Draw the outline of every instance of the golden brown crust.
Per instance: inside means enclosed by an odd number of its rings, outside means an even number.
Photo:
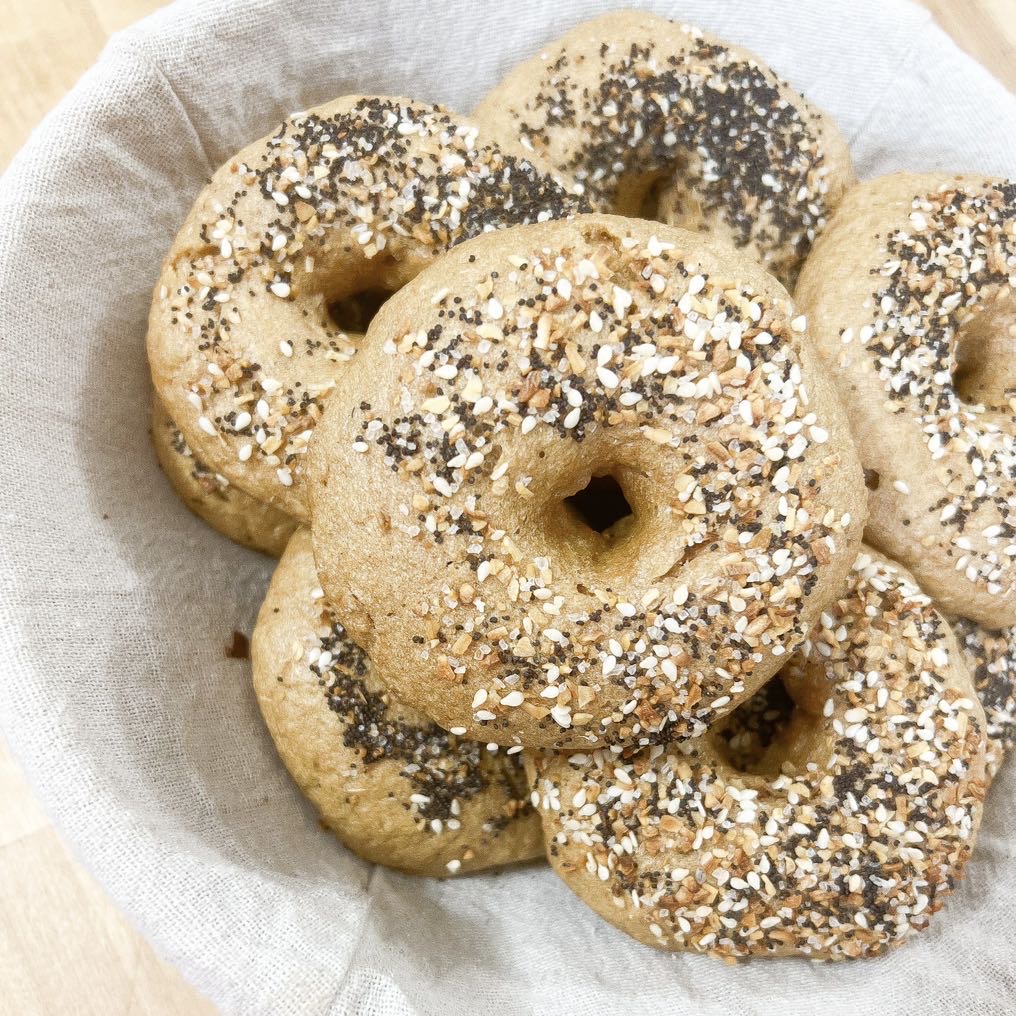
[[[329,318],[329,305],[367,290],[394,291],[451,244],[489,228],[563,214],[579,206],[559,185],[509,149],[488,146],[472,124],[437,107],[401,98],[347,96],[287,120],[275,133],[246,147],[217,172],[199,197],[170,250],[154,293],[149,322],[148,349],[156,388],[189,444],[211,468],[245,491],[299,519],[306,516],[301,480],[306,447],[325,400],[355,350],[355,336],[345,334]]]
[[[305,529],[294,534],[273,578],[252,638],[253,679],[258,702],[281,758],[292,776],[342,842],[365,859],[416,874],[440,876],[473,871],[537,857],[543,853],[538,821],[528,802],[525,781],[519,759],[449,735],[416,710],[393,701],[378,680],[370,663],[325,605],[315,570],[309,533]]]
[[[754,54],[699,30],[644,12],[623,10],[582,23],[514,69],[478,106],[473,116],[500,140],[521,140],[544,164],[572,178],[597,210],[650,217],[702,232],[721,242],[741,246],[789,286],[828,214],[855,180],[847,145],[830,119],[808,103]]]
[[[871,492],[867,540],[908,567],[945,612],[967,616],[992,629],[1016,623],[1016,402],[1001,405],[1000,390],[1013,385],[1013,359],[986,344],[1012,325],[1016,279],[1016,185],[982,177],[897,174],[862,184],[849,193],[804,267],[796,294],[819,349],[842,388]],[[994,400],[994,405],[977,405],[970,397]],[[956,360],[965,361],[964,376],[957,373]]]
[[[238,489],[195,457],[158,398],[153,398],[151,432],[157,457],[163,470],[180,499],[193,513],[234,542],[275,557],[280,556],[297,525],[295,521],[278,509],[260,502]]]
[[[584,217],[486,234],[450,252],[387,303],[373,322],[346,389],[335,394],[314,441],[310,475],[314,541],[324,588],[397,694],[467,735],[507,744],[569,746],[697,734],[765,682],[838,590],[857,550],[865,509],[863,482],[842,411],[807,343],[786,292],[759,268],[731,252],[711,251],[698,236],[658,224],[609,216]],[[633,518],[600,534],[567,499],[602,474],[612,476],[632,507]]]
[[[829,959],[875,955],[925,927],[962,874],[977,832],[985,788],[985,719],[951,630],[903,568],[863,551],[845,591],[780,675],[797,707],[749,773],[732,767],[727,745],[713,733],[702,739],[630,753],[604,748],[578,755],[532,754],[527,761],[553,867],[575,893],[605,918],[640,941],[663,949],[700,951],[727,957],[797,955]]]

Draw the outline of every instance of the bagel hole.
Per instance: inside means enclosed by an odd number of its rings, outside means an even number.
[[[570,513],[585,526],[595,532],[609,538],[623,529],[624,520],[634,518],[634,513],[621,485],[613,475],[592,476],[584,488],[566,498],[564,502]]]
[[[642,194],[637,211],[637,216],[644,219],[661,221],[661,215],[663,211],[661,205],[664,192],[671,179],[670,174],[661,174],[649,180],[648,184]]]
[[[391,291],[379,288],[370,288],[327,304],[327,313],[330,320],[338,329],[346,333],[361,334],[365,333],[369,325],[385,302],[393,295]]]
[[[1016,298],[1008,296],[991,300],[959,328],[954,341],[952,379],[957,394],[963,402],[973,405],[983,405],[990,409],[1009,409],[1016,394]]]
[[[800,721],[804,717],[778,674],[730,714],[719,727],[715,735],[715,743],[725,761],[733,768],[741,772],[758,775],[771,774],[776,760],[769,755],[771,747],[787,734],[792,721]],[[778,763],[797,761],[785,752],[780,750]]]

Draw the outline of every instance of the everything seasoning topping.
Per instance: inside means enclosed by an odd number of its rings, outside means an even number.
[[[1016,627],[993,631],[985,629],[966,619],[954,618],[952,623],[973,678],[975,688],[986,715],[986,730],[993,750],[989,765],[996,771],[1004,752],[1016,748]]]
[[[992,315],[994,302],[1011,300],[1016,292],[1016,184],[1009,183],[977,192],[949,188],[913,198],[908,225],[887,237],[887,258],[877,273],[884,280],[873,296],[874,318],[857,332],[845,328],[840,337],[845,346],[858,341],[870,353],[886,391],[887,407],[893,413],[915,412],[931,455],[936,478],[948,492],[930,509],[938,524],[957,533],[952,541],[958,554],[955,566],[970,582],[983,583],[990,595],[1001,594],[1010,583],[1016,549],[1016,430],[1013,426],[1014,391],[1007,407],[970,403],[962,397],[955,380],[959,346],[966,330],[977,327],[979,314]],[[972,533],[967,529],[970,515],[986,506],[998,520]],[[896,489],[909,494],[901,480]]]
[[[322,608],[319,631],[297,644],[301,658],[318,677],[329,708],[339,717],[343,744],[357,753],[365,770],[382,761],[395,762],[407,785],[403,805],[414,816],[420,829],[435,834],[460,829],[461,806],[496,781],[502,782],[508,799],[504,818],[506,822],[529,811],[529,804],[519,798],[524,781],[519,754],[496,757],[497,747],[469,741],[444,730],[414,710],[396,705],[371,672],[370,662],[330,611]],[[495,833],[501,827],[492,819],[485,831]],[[316,600],[320,599],[320,590],[313,591]]]
[[[535,95],[519,113],[518,129],[524,144],[541,155],[561,129],[577,129],[590,139],[577,147],[563,168],[573,175],[596,208],[614,210],[621,180],[634,175],[661,180],[663,204],[672,203],[679,222],[709,217],[722,218],[737,245],[755,244],[770,272],[790,281],[826,219],[827,169],[818,136],[804,115],[781,94],[788,86],[757,62],[737,56],[721,44],[706,41],[697,29],[680,26],[687,40],[679,53],[650,39],[625,47],[605,42],[599,53],[604,69],[596,87],[582,84],[585,56],[571,56],[566,48],[548,63]]]
[[[190,475],[201,487],[208,494],[224,497],[229,485],[229,481],[221,475],[210,470],[201,460],[194,456],[179,430],[171,420],[167,420],[164,424],[170,432],[170,445],[175,453],[186,459],[190,460]]]
[[[984,791],[982,760],[985,746],[980,709],[949,674],[952,664],[945,623],[917,587],[892,566],[861,554],[845,595],[822,619],[780,675],[815,741],[810,757],[795,757],[796,740],[776,734],[763,765],[752,776],[734,769],[716,736],[640,750],[604,749],[568,756],[539,756],[533,801],[554,830],[550,855],[568,881],[595,879],[659,945],[736,957],[786,952],[837,957],[871,955],[925,927],[961,874],[970,852]]]
[[[403,385],[384,413],[363,400],[354,415],[353,453],[376,456],[404,482],[390,526],[411,539],[439,545],[462,577],[413,607],[427,633],[414,641],[419,660],[453,684],[474,682],[472,723],[500,731],[516,709],[548,728],[619,741],[696,734],[740,696],[763,653],[779,656],[803,638],[798,616],[822,565],[830,561],[852,520],[822,501],[822,480],[842,467],[802,376],[796,336],[805,326],[786,306],[770,306],[745,285],[704,275],[669,241],[618,236],[591,226],[555,250],[521,250],[493,268],[477,266],[472,290],[430,292],[431,314],[386,342],[382,353],[398,363]],[[551,492],[568,446],[582,446],[591,474],[634,468],[656,490],[634,506],[636,539],[615,533],[611,547],[631,561],[631,571],[617,570],[623,589],[594,564],[578,575],[561,546],[532,524],[520,531],[511,505],[532,505],[535,519],[561,505]],[[656,580],[633,591],[630,577],[645,546],[668,556]],[[640,512],[658,523],[639,529]],[[704,553],[715,568],[692,564]]]
[[[198,354],[186,389],[201,432],[231,439],[238,461],[255,460],[275,469],[276,482],[288,488],[301,469],[309,438],[343,363],[354,354],[357,340],[334,326],[328,316],[328,298],[352,284],[334,264],[375,264],[382,275],[406,257],[428,258],[477,233],[518,223],[541,221],[583,209],[583,205],[528,162],[479,142],[477,128],[458,122],[440,108],[378,98],[363,98],[330,115],[300,114],[286,121],[251,164],[236,162],[228,168],[235,181],[231,198],[206,202],[197,227],[200,244],[184,251],[169,269],[160,293],[164,317],[192,339]]]

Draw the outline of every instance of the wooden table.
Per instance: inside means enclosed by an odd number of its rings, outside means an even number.
[[[200,1016],[216,1011],[158,957],[63,846],[4,747],[0,743],[0,1015],[7,1016],[60,1016],[64,1014]],[[109,34],[162,5],[151,0],[0,0],[0,170],[4,167],[37,122],[95,59]],[[925,0],[945,29],[1010,88],[1016,88],[1016,0]]]

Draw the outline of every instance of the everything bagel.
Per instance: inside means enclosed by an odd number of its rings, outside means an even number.
[[[366,293],[384,295],[399,288],[449,246],[489,229],[562,215],[582,205],[518,154],[485,143],[475,126],[440,108],[400,98],[348,96],[286,121],[276,132],[243,149],[213,176],[176,238],[154,291],[147,347],[156,389],[195,455],[238,488],[300,520],[306,516],[301,479],[307,445],[326,398],[355,349],[355,338],[334,323],[328,309]]]
[[[831,211],[854,180],[848,147],[831,120],[806,101],[754,54],[701,31],[642,11],[609,13],[582,24],[517,67],[477,106],[473,117],[503,143],[520,142],[539,159],[574,182],[596,210],[657,219],[705,233],[720,242],[741,247],[787,285],[792,285],[800,264]]]
[[[1016,299],[1016,184],[979,177],[897,174],[861,184],[847,196],[807,261],[795,296],[807,316],[815,343],[839,383],[869,487],[870,516],[866,539],[908,567],[944,612],[969,617],[990,629],[1016,625],[1016,358],[1012,354]]]
[[[324,604],[314,566],[309,532],[298,530],[278,565],[252,638],[253,681],[259,705],[279,754],[292,776],[342,842],[367,860],[413,873],[444,877],[541,856],[540,826],[529,803],[519,757],[450,735],[416,710],[394,701],[380,682],[370,661]]]
[[[838,591],[857,550],[865,511],[864,484],[842,411],[802,333],[803,326],[783,288],[751,262],[680,229],[612,216],[583,216],[484,235],[454,249],[390,300],[375,317],[346,385],[333,396],[311,449],[312,529],[322,585],[350,633],[371,655],[394,691],[458,734],[509,745],[578,746],[696,735],[762,685]]]
[[[644,943],[663,949],[704,952],[726,957],[798,955],[830,959],[874,955],[924,929],[964,871],[978,826],[985,789],[985,719],[951,630],[905,571],[876,555],[861,553],[843,594],[780,674],[795,708],[747,773],[732,764],[728,743],[714,732],[701,739],[640,750],[602,749],[574,755],[537,753],[528,761],[552,865],[568,886],[601,916]]]

